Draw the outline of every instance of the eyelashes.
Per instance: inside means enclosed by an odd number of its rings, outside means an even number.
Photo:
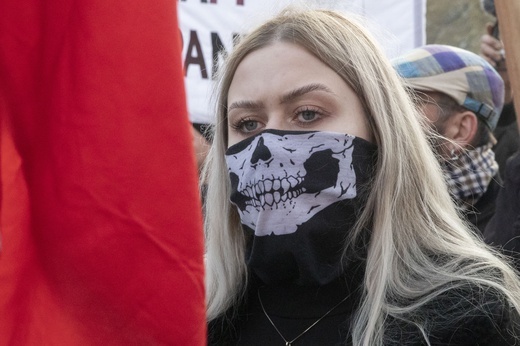
[[[237,121],[230,124],[230,127],[235,131],[242,133],[251,133],[258,129],[258,127],[259,121],[256,120],[251,117],[247,117],[240,119]]]
[[[255,134],[267,127],[270,117],[276,117],[280,115],[267,115],[260,113],[256,114],[252,114],[252,112],[245,112],[241,115],[240,113],[234,115],[231,119],[228,126],[231,130],[240,135],[247,137]],[[297,130],[299,128],[311,128],[329,115],[329,113],[319,107],[306,105],[296,108],[292,113],[288,113],[284,116],[284,120],[288,127],[292,127]],[[229,114],[227,119],[230,119]]]
[[[307,127],[313,124],[317,121],[324,117],[325,115],[323,111],[315,107],[305,106],[297,109],[294,115],[293,121],[297,122],[299,126]]]

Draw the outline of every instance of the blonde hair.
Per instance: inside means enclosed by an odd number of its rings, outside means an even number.
[[[218,82],[216,121],[213,143],[203,177],[208,187],[206,198],[206,222],[207,310],[208,320],[214,319],[239,302],[247,289],[247,271],[245,261],[245,240],[237,210],[229,203],[230,186],[225,159],[227,143],[227,104],[228,90],[237,67],[247,54],[276,42],[286,42],[300,45],[333,69],[357,94],[363,105],[378,148],[378,156],[374,177],[365,208],[352,234],[352,241],[370,230],[370,241],[368,249],[362,299],[351,327],[353,342],[357,345],[380,345],[384,343],[385,317],[390,316],[416,324],[427,340],[425,328],[420,323],[409,319],[410,314],[426,304],[444,291],[471,283],[479,287],[493,288],[507,299],[515,309],[520,310],[520,285],[513,269],[469,231],[452,204],[438,164],[426,138],[422,118],[414,107],[391,65],[371,36],[357,21],[332,11],[319,10],[305,11],[287,9],[243,38],[229,57]]]

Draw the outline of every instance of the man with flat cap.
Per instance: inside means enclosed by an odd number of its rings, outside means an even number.
[[[415,49],[393,60],[394,69],[405,79],[406,85],[411,88],[422,111],[435,131],[440,135],[433,145],[438,154],[451,195],[464,212],[467,218],[482,233],[495,211],[495,202],[500,186],[498,167],[492,147],[496,142],[492,134],[498,121],[504,103],[504,83],[500,76],[489,63],[479,56],[466,50],[444,45],[427,45]]]

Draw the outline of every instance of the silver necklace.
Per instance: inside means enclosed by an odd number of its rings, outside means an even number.
[[[276,331],[284,341],[286,346],[292,346],[292,344],[306,333],[316,325],[329,314],[340,305],[349,298],[349,294],[338,303],[329,310],[322,316],[308,327],[301,333],[292,340],[287,340],[282,334],[276,326],[266,311],[261,298],[260,293],[260,288],[257,292],[258,297],[262,310],[264,314],[267,318]]]

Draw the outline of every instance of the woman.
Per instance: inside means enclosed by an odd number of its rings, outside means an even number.
[[[520,307],[520,284],[515,272],[469,232],[452,205],[438,165],[426,139],[418,115],[392,68],[370,36],[358,23],[335,12],[286,10],[242,39],[230,56],[220,78],[214,139],[205,173],[208,185],[206,209],[208,318],[211,344],[306,345],[348,344],[361,345],[426,345],[513,344],[514,322]]]

